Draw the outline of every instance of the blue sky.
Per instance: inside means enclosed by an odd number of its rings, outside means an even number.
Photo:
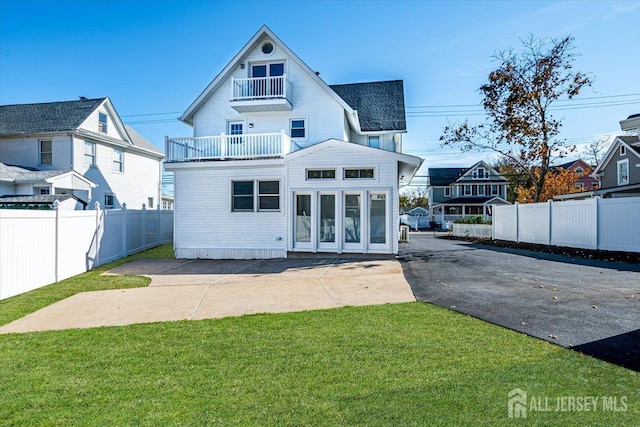
[[[0,104],[43,102],[109,96],[124,121],[161,148],[165,136],[188,136],[191,129],[175,120],[258,29],[265,23],[329,84],[396,79],[404,79],[409,131],[404,140],[404,151],[425,158],[425,166],[463,166],[480,159],[491,160],[492,154],[461,155],[454,149],[441,149],[438,139],[446,123],[462,119],[481,120],[477,88],[486,81],[488,73],[497,65],[490,58],[495,51],[520,46],[520,39],[532,34],[552,37],[575,36],[578,70],[593,73],[595,85],[555,114],[564,119],[562,136],[573,142],[584,145],[599,135],[619,132],[618,121],[640,111],[640,1],[496,1],[492,2],[438,1],[284,1],[138,0],[58,0],[54,1],[0,0]]]

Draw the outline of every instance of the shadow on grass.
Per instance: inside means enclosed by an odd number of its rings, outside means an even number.
[[[633,331],[599,340],[571,347],[573,350],[635,371],[640,372],[640,328]]]

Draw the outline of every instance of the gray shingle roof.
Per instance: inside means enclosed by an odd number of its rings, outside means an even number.
[[[429,168],[428,171],[429,181],[430,185],[435,186],[447,186],[452,184],[456,181],[465,173],[470,169],[468,168]]]
[[[628,144],[632,144],[640,142],[640,138],[638,136],[632,135],[623,135],[617,137],[621,139],[621,140]]]
[[[352,108],[358,111],[361,131],[384,131],[393,130],[402,131],[406,130],[406,124],[404,98],[403,84],[402,80],[360,83],[336,85],[329,86],[335,92]]]
[[[35,170],[32,168],[28,168],[0,163],[0,181],[8,182],[12,182],[24,180],[43,180],[70,172],[67,170],[49,170],[45,171]]]
[[[145,138],[129,125],[124,125],[127,132],[134,146],[158,153],[162,154],[159,148]]]
[[[71,131],[78,127],[106,98],[98,98],[96,99],[83,99],[72,101],[30,104],[5,105],[0,107],[0,135],[48,132]]]
[[[56,200],[61,202],[65,200],[73,198],[86,205],[86,203],[80,199],[72,195],[66,194],[51,194],[49,195],[28,195],[24,196],[18,195],[10,195],[0,196],[0,204],[52,204]]]

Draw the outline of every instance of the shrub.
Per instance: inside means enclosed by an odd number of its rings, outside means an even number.
[[[488,222],[481,216],[470,216],[472,217],[459,218],[454,221],[455,223],[464,224],[490,224],[490,222]]]

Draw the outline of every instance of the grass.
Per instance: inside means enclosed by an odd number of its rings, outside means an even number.
[[[141,287],[147,286],[150,281],[147,277],[126,275],[118,276],[101,276],[102,273],[117,266],[138,258],[173,258],[172,244],[160,246],[102,266],[83,274],[35,290],[15,297],[0,301],[0,325],[3,325],[80,292],[87,291]]]
[[[490,425],[636,425],[640,414],[640,374],[455,312],[420,302],[367,307],[353,307],[297,313],[256,315],[216,320],[171,322],[104,328],[0,335],[0,425],[133,425],[137,426],[180,425]],[[627,407],[625,412],[602,411],[601,399],[595,412],[529,412],[527,420],[507,419],[507,393],[518,386],[532,397],[548,397],[553,410],[557,396],[625,396]],[[143,286],[147,281],[132,277],[124,282],[116,276],[100,276],[93,272],[0,303],[0,316],[8,318],[80,290]],[[166,257],[170,253],[162,248],[149,255]],[[6,317],[4,312],[8,307],[13,314]]]

